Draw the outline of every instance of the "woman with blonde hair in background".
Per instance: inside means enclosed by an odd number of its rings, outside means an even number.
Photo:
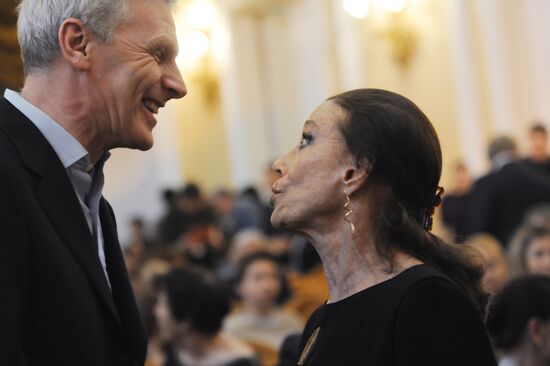
[[[476,249],[480,254],[485,268],[485,272],[483,278],[483,285],[486,291],[493,295],[500,293],[503,288],[506,284],[508,279],[508,265],[504,251],[498,240],[492,235],[484,233],[480,233],[472,236],[466,241],[467,245]]]
[[[517,277],[526,274],[540,274],[550,276],[550,227],[546,226],[535,226],[527,224],[519,228],[514,235],[511,241],[509,249],[509,258],[511,277]]]

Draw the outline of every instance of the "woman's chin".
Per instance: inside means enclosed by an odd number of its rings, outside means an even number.
[[[288,230],[290,229],[288,225],[288,220],[285,220],[285,218],[279,215],[274,211],[270,219],[270,221],[273,227],[280,230]]]

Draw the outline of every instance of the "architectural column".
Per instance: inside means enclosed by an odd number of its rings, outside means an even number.
[[[550,13],[550,2],[546,0],[531,0],[521,2],[526,30],[526,39],[525,46],[528,50],[521,55],[526,59],[525,77],[527,77],[532,88],[530,108],[530,117],[544,120],[548,129],[550,129],[550,47],[547,34],[550,34],[550,23],[547,18]],[[526,121],[529,126],[533,121]]]
[[[515,135],[517,125],[517,121],[514,121],[513,106],[511,96],[510,68],[507,62],[508,58],[504,46],[504,37],[502,31],[503,28],[501,8],[503,5],[501,0],[485,0],[472,2],[479,17],[479,23],[484,53],[484,61],[483,70],[487,78],[488,99],[490,104],[489,109],[491,114],[493,129],[496,134],[504,134]]]
[[[341,0],[332,0],[332,12],[335,26],[334,28],[338,61],[338,68],[340,80],[341,91],[367,87],[367,81],[366,72],[367,68],[363,47],[365,40],[362,36],[362,24],[364,27],[364,20],[359,20],[352,17],[344,11]]]
[[[480,103],[481,97],[475,77],[474,62],[472,42],[471,26],[468,19],[466,5],[464,0],[452,0],[451,13],[451,48],[455,87],[457,112],[459,125],[459,136],[463,158],[466,164],[474,175],[482,174],[486,168],[483,138],[481,130],[482,123]]]

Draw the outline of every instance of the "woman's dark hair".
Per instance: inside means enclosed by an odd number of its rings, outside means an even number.
[[[341,107],[345,111],[346,116],[340,127],[348,148],[355,157],[358,164],[368,164],[371,170],[370,175],[371,182],[377,182],[389,189],[387,194],[378,195],[378,200],[375,204],[377,214],[374,219],[376,251],[387,262],[389,271],[393,270],[393,255],[399,249],[447,275],[477,303],[480,310],[484,315],[489,296],[483,289],[481,283],[484,268],[472,260],[468,249],[455,244],[446,243],[423,228],[424,214],[433,210],[442,168],[442,158],[438,137],[428,118],[414,103],[399,94],[379,89],[358,89],[337,95],[328,99]]]
[[[550,278],[542,275],[530,275],[515,279],[508,284],[501,293],[494,298],[490,307],[489,315],[487,321],[487,328],[496,348],[503,351],[513,350],[520,343],[526,327],[529,320],[535,318],[545,322],[550,320]]]
[[[211,273],[198,268],[186,267],[173,270],[157,280],[156,285],[158,291],[165,291],[167,295],[170,308],[174,317],[178,321],[184,321],[188,322],[193,330],[211,336],[217,334],[221,328],[224,317],[230,312],[230,290],[225,284]]]
[[[290,297],[291,293],[289,285],[282,265],[275,256],[268,252],[264,251],[259,251],[246,256],[240,261],[237,275],[235,279],[235,285],[238,286],[242,281],[249,267],[254,263],[261,260],[266,261],[272,262],[277,268],[279,276],[280,287],[280,291],[276,301],[278,305],[285,303]]]

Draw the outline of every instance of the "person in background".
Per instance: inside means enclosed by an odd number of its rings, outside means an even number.
[[[222,259],[225,251],[225,240],[223,234],[214,221],[200,221],[197,219],[188,225],[185,232],[180,237],[176,243],[175,249],[181,252],[187,263],[204,267],[210,270],[214,270]],[[205,220],[206,217],[199,219]]]
[[[132,246],[130,247],[141,248],[142,250],[149,249],[154,249],[155,245],[152,240],[148,236],[144,221],[141,217],[133,217],[130,222],[130,238],[124,247]]]
[[[468,207],[468,201],[470,197],[470,190],[472,186],[472,178],[463,162],[459,162],[455,164],[453,171],[454,173],[454,189],[443,196],[443,200],[441,203],[441,217],[445,225],[453,231],[455,242],[458,243],[462,242],[466,238],[464,234],[464,228],[466,217],[466,211]]]
[[[221,330],[223,320],[230,310],[230,292],[226,285],[209,272],[196,268],[182,268],[173,270],[156,281],[156,286],[158,290],[154,313],[159,333],[166,343],[163,366],[259,366],[252,349],[242,342]]]
[[[509,250],[509,259],[511,276],[516,277],[528,274],[538,274],[545,275],[550,277],[550,227],[525,225],[518,229],[513,238]]]
[[[494,299],[491,305],[487,322],[487,327],[495,347],[500,354],[499,366],[550,366],[550,278],[545,276],[532,275],[514,279],[504,288],[503,292]]]
[[[457,162],[454,166],[453,172],[454,174],[454,189],[443,196],[442,205],[442,220],[445,225],[453,231],[455,242],[459,243],[465,240],[465,224],[468,204],[470,197],[470,191],[472,184],[472,179],[467,168],[463,162]]]
[[[23,0],[19,4],[18,32],[26,78],[21,92],[6,90],[0,101],[0,292],[0,362],[4,365],[72,365],[87,366],[110,365],[143,365],[146,351],[146,335],[124,263],[118,238],[114,212],[102,195],[104,180],[103,169],[113,148],[148,150],[153,146],[153,129],[157,123],[157,113],[169,100],[182,97],[188,92],[176,63],[178,44],[169,1],[161,0],[45,0],[41,1]]]
[[[467,239],[466,244],[480,252],[485,268],[485,272],[483,278],[483,285],[486,291],[493,295],[500,293],[503,288],[506,284],[508,280],[508,266],[505,254],[500,243],[492,236],[488,234],[477,234]]]
[[[213,210],[206,201],[198,184],[192,183],[188,183],[182,190],[176,199],[177,204],[179,208],[185,215],[185,220],[184,225],[191,226],[196,223],[211,222],[216,218]]]
[[[236,282],[236,292],[240,300],[240,306],[228,316],[224,324],[224,329],[231,334],[246,342],[254,348],[259,355],[264,365],[274,365],[277,359],[277,353],[285,337],[291,334],[302,330],[303,324],[298,314],[282,308],[281,304],[287,300],[289,296],[288,285],[281,265],[272,254],[265,252],[257,252],[246,257],[242,260]]]
[[[550,227],[550,204],[543,203],[539,205],[534,206],[529,210],[527,212],[524,218],[524,224],[533,226],[542,227]]]
[[[226,255],[225,259],[217,270],[218,276],[230,284],[235,281],[239,273],[241,263],[244,258],[255,253],[263,251],[267,251],[268,243],[268,239],[262,231],[257,229],[250,228],[248,229],[244,229],[236,233],[233,237]]]
[[[315,247],[322,260],[329,287],[330,298],[308,320],[301,340],[299,364],[307,366],[360,365],[405,365],[490,366],[497,364],[482,320],[489,295],[481,288],[483,270],[463,246],[447,243],[430,233],[434,211],[441,201],[442,188],[438,186],[441,174],[442,156],[436,132],[428,119],[416,105],[403,96],[382,89],[357,89],[331,97],[316,108],[305,122],[299,143],[275,162],[273,167],[281,177],[274,183],[271,202],[274,208],[271,220],[274,226],[303,236]]]
[[[183,213],[178,206],[177,201],[179,193],[178,193],[171,189],[166,189],[162,191],[162,196],[165,206],[165,211],[157,224],[156,231],[156,240],[159,246],[168,247],[174,244],[182,232],[182,228],[185,224],[185,218]]]
[[[217,223],[220,229],[223,233],[226,240],[231,241],[233,236],[235,233],[235,219],[232,215],[233,206],[235,198],[233,193],[225,189],[219,189],[211,196],[211,204],[213,208],[216,218]]]
[[[514,141],[507,137],[500,137],[493,140],[489,147],[489,155],[492,165],[492,171],[475,182],[472,188],[466,216],[465,234],[469,236],[481,232],[488,233],[496,237],[502,245],[506,248],[515,229],[522,223],[525,213],[534,206],[543,203],[550,203],[550,180],[534,171],[522,163],[517,161],[517,149]]]
[[[530,146],[528,159],[527,158],[522,161],[531,168],[545,175],[550,180],[550,157],[548,153],[548,136],[546,127],[541,123],[537,123],[530,128]]]
[[[257,229],[265,232],[264,221],[264,208],[259,198],[257,191],[252,187],[248,187],[242,191],[239,195],[235,196],[226,190],[218,190],[214,195],[212,201],[218,220],[223,231],[229,240],[238,232],[245,229]]]

